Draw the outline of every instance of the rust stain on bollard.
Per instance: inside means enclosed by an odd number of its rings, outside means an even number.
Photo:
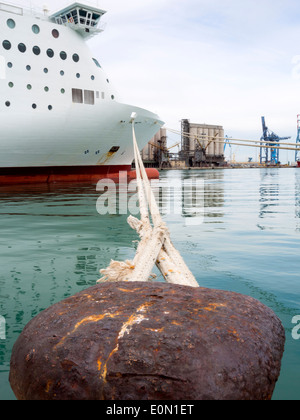
[[[229,292],[173,285],[162,283],[105,283],[91,288],[51,307],[36,317],[27,325],[14,347],[11,360],[10,382],[13,390],[19,400],[143,400],[270,399],[279,376],[285,340],[284,330],[280,321],[270,309],[252,298]]]
[[[147,308],[153,305],[153,303],[147,302],[139,307],[136,314],[131,315],[127,321],[123,324],[116,341],[116,345],[109,355],[107,360],[106,360],[104,365],[102,367],[102,361],[98,359],[98,367],[101,373],[100,376],[104,382],[104,383],[108,382],[106,381],[107,371],[107,365],[112,356],[119,350],[119,340],[123,338],[125,334],[129,334],[133,326],[140,323],[144,320],[146,319],[144,315],[142,313],[146,311]]]

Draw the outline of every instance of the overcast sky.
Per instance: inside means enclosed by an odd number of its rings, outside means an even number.
[[[126,0],[98,0],[87,2],[108,11],[103,19],[107,24],[105,32],[89,41],[89,45],[116,88],[123,102],[134,104],[158,113],[168,127],[180,130],[180,120],[187,117],[191,122],[223,125],[227,135],[235,138],[258,139],[262,136],[261,116],[265,115],[268,127],[280,136],[291,136],[294,142],[297,134],[297,115],[300,111],[300,15],[299,0]],[[34,0],[30,3],[41,6],[46,3],[52,12],[74,1],[62,0]],[[242,159],[259,154],[255,150],[234,147],[234,152]],[[283,151],[280,156],[282,161],[293,160],[294,153]],[[179,138],[170,135],[169,143],[174,143]],[[30,1],[23,0],[23,4],[29,5]]]

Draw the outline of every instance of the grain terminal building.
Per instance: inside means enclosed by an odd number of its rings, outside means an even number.
[[[217,125],[198,124],[192,123],[188,120],[182,120],[181,125],[181,139],[175,146],[181,147],[179,153],[173,153],[174,145],[168,148],[167,130],[162,127],[141,152],[142,159],[146,168],[173,168],[212,167],[225,166],[224,153],[224,127]]]
[[[216,125],[199,124],[191,123],[188,119],[183,119],[181,125],[181,145],[180,160],[185,161],[185,166],[190,167],[198,167],[221,166],[225,165],[224,154],[224,127]]]

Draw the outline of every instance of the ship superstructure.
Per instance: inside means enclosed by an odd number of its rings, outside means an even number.
[[[0,183],[72,180],[89,179],[93,176],[103,176],[119,170],[130,170],[133,157],[132,135],[130,119],[133,112],[137,112],[136,131],[141,150],[160,128],[162,124],[157,115],[143,109],[118,102],[118,96],[103,69],[98,57],[94,57],[86,44],[86,40],[103,31],[102,17],[106,12],[101,9],[75,3],[53,14],[41,13],[0,2],[0,117],[1,127],[0,150]]]

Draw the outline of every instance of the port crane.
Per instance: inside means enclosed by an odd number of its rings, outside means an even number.
[[[230,162],[232,162],[233,153],[232,146],[230,142],[230,141],[232,138],[231,136],[229,139],[228,135],[225,136],[224,149],[224,156],[225,154],[227,144],[230,149]]]
[[[198,143],[200,149],[205,157],[209,146],[218,139],[219,133],[218,131],[216,134],[209,139],[209,135],[208,137],[205,133],[201,135],[201,142],[197,136],[195,136],[195,139]],[[207,139],[207,143],[206,146],[203,144],[206,139]]]
[[[178,146],[180,146],[181,142],[178,142],[170,147],[167,147],[153,143],[154,142],[149,142],[149,146],[150,145],[158,150],[164,156],[159,155],[158,159],[161,167],[162,163],[162,158],[170,167],[170,161],[171,155],[170,151],[174,148]]]
[[[263,135],[261,138],[261,142],[260,161],[261,164],[265,163],[266,164],[277,165],[280,163],[279,158],[279,150],[278,146],[280,145],[280,141],[289,139],[292,137],[280,137],[273,132],[269,130],[267,126],[266,127],[265,117],[262,117],[262,121]]]
[[[162,151],[163,151],[163,153],[167,156],[170,150],[181,144],[181,142],[178,142],[170,147],[169,148],[161,146],[151,142],[148,143],[151,145],[151,146],[156,148]]]

